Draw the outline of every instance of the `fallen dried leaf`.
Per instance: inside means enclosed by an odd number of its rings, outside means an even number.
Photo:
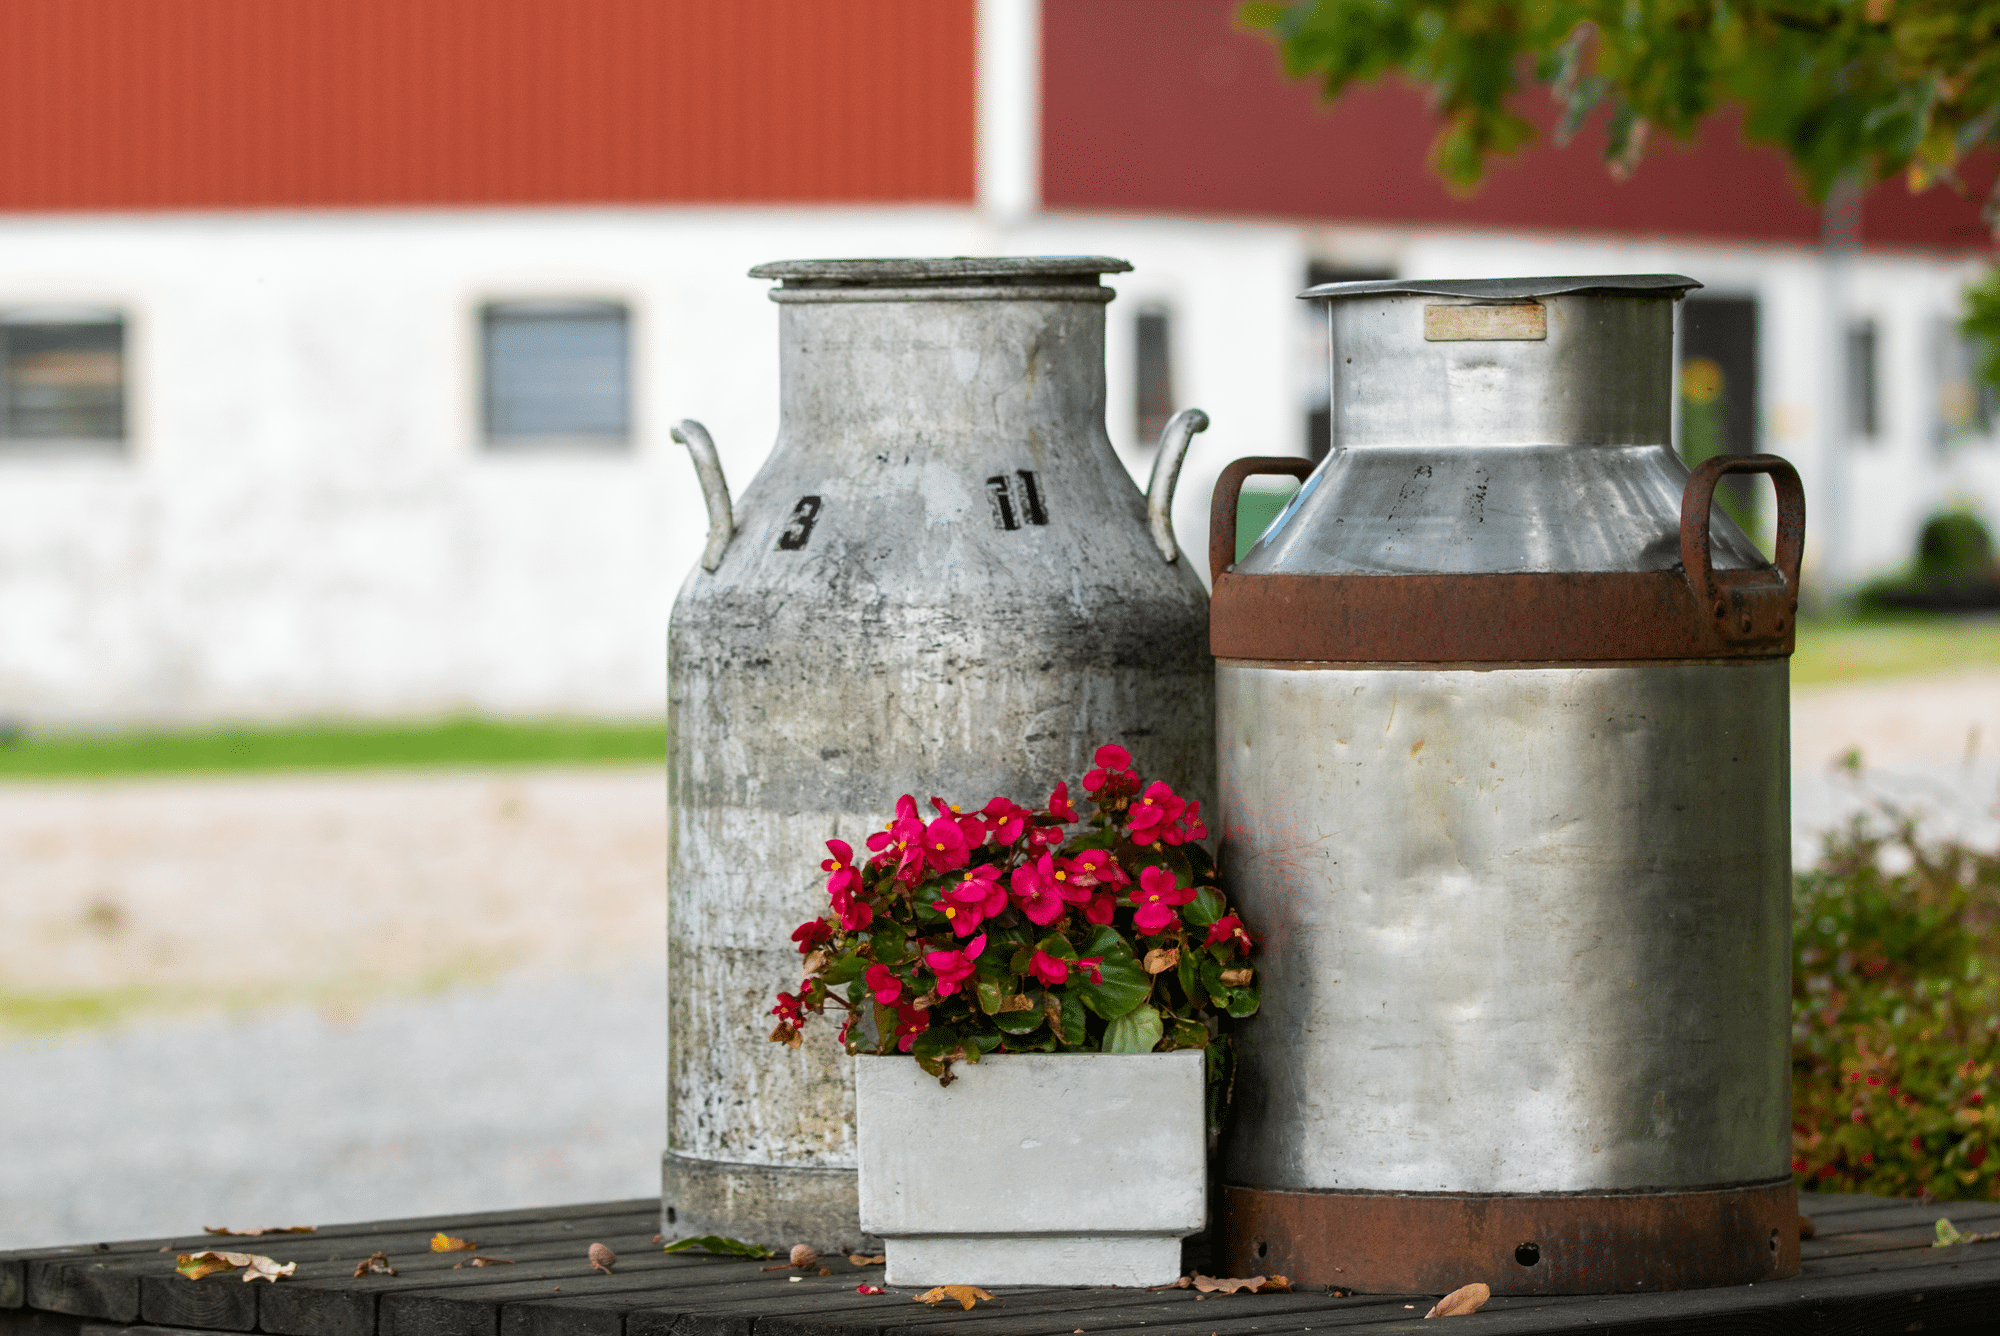
[[[383,1274],[394,1276],[398,1274],[397,1270],[391,1265],[385,1252],[377,1251],[367,1258],[358,1263],[353,1274],[356,1279],[371,1274]]]
[[[768,1037],[770,1042],[783,1043],[794,1049],[800,1048],[803,1042],[801,1034],[791,1022],[782,1020],[774,1028]]]
[[[215,1251],[204,1251],[198,1253],[177,1255],[176,1271],[188,1279],[197,1280],[211,1274],[242,1269],[245,1283],[261,1277],[274,1283],[279,1277],[293,1275],[297,1262],[280,1265],[272,1258],[261,1255]]]
[[[442,1231],[438,1231],[430,1241],[430,1250],[434,1252],[471,1251],[478,1247],[477,1243],[467,1239],[450,1236]]]
[[[586,1251],[593,1270],[607,1275],[612,1274],[617,1258],[613,1250],[600,1242],[592,1242]]]
[[[1799,1226],[1799,1236],[1801,1240],[1810,1239],[1816,1236],[1816,1224],[1812,1217],[1800,1213],[1798,1218]]]
[[[1491,1298],[1491,1290],[1486,1284],[1475,1282],[1455,1290],[1445,1296],[1426,1314],[1425,1318],[1447,1317],[1474,1313]]]
[[[516,1264],[514,1260],[483,1256],[474,1256],[454,1264],[452,1269],[459,1269],[469,1266],[476,1268],[499,1265],[511,1265]]]
[[[1156,975],[1176,967],[1179,962],[1180,954],[1178,948],[1156,948],[1147,952],[1143,962],[1143,967],[1148,974]]]
[[[995,1301],[995,1297],[980,1287],[964,1285],[937,1286],[915,1297],[915,1301],[935,1307],[946,1300],[959,1302],[963,1310],[971,1310],[977,1300]]]
[[[864,1295],[879,1295],[887,1292],[883,1287],[871,1285],[864,1282],[856,1286],[856,1293]]]
[[[830,956],[823,947],[815,950],[808,955],[804,963],[804,972],[807,977],[816,977],[824,972],[830,961]]]
[[[311,1226],[267,1227],[240,1229],[225,1227],[203,1227],[204,1234],[231,1236],[258,1236],[268,1234],[291,1234],[317,1232],[317,1227]]]
[[[789,1264],[803,1271],[816,1267],[819,1261],[819,1254],[810,1245],[802,1243],[794,1245],[789,1251]]]
[[[664,1245],[663,1251],[667,1253],[677,1253],[697,1248],[713,1254],[739,1256],[757,1259],[772,1257],[771,1251],[724,1236],[689,1236]]]
[[[1248,985],[1254,977],[1254,969],[1249,967],[1221,971],[1220,979],[1224,984],[1231,987],[1240,987]]]
[[[651,1238],[650,1242],[654,1244],[661,1244],[663,1241],[663,1235],[656,1233]]]
[[[1196,1273],[1191,1278],[1194,1288],[1205,1293],[1218,1293],[1231,1294],[1243,1291],[1252,1293],[1267,1292],[1289,1292],[1290,1286],[1288,1279],[1282,1275],[1260,1276],[1245,1278],[1212,1278]]]
[[[886,1264],[886,1254],[867,1255],[856,1253],[849,1255],[848,1260],[853,1265],[859,1267]]]

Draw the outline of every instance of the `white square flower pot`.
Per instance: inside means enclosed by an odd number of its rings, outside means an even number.
[[[888,1282],[911,1285],[1155,1285],[1171,1283],[1180,1273],[1180,1240],[1206,1226],[1204,1054],[1185,1050],[1162,1054],[991,1054],[976,1064],[954,1063],[955,1082],[944,1088],[907,1056],[863,1056],[856,1059],[860,1225],[886,1242]]]

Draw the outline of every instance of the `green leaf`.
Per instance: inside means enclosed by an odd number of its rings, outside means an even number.
[[[1934,1247],[1946,1247],[1960,1244],[1963,1240],[1962,1234],[1947,1217],[1939,1217],[1934,1225],[1935,1238]]]
[[[952,1060],[963,1055],[963,1041],[958,1032],[950,1027],[934,1026],[917,1036],[912,1051],[912,1056],[924,1070],[946,1084],[952,1079],[949,1068]]]
[[[852,951],[839,957],[828,966],[821,977],[831,987],[851,982],[862,977],[871,962],[857,951]]]
[[[1184,1020],[1176,1020],[1171,1029],[1171,1045],[1173,1049],[1205,1049],[1209,1043],[1209,1036],[1205,1027],[1195,1022]]]
[[[1235,1058],[1232,1042],[1228,1036],[1220,1035],[1213,1038],[1204,1051],[1204,1089],[1208,1130],[1219,1133],[1225,1121],[1232,1092]]]
[[[973,1031],[966,1036],[966,1061],[976,1064],[981,1056],[994,1050],[1002,1041],[1002,1035],[991,1031]]]
[[[980,1010],[990,1016],[998,1012],[1000,1008],[1016,991],[1014,976],[993,951],[987,951],[976,961],[975,989]]]
[[[884,917],[878,917],[871,926],[868,936],[869,947],[878,962],[892,966],[903,962],[909,955],[909,946],[906,932],[901,925]]]
[[[1199,973],[1200,961],[1208,955],[1204,950],[1191,945],[1183,950],[1176,968],[1176,976],[1186,999],[1191,1006],[1205,1005],[1208,1000],[1201,986]]]
[[[1261,995],[1260,985],[1254,981],[1249,985],[1229,988],[1224,1005],[1227,1012],[1233,1018],[1244,1018],[1255,1014],[1260,1007]]]
[[[1062,960],[1073,962],[1078,958],[1078,953],[1062,933],[1048,933],[1034,944],[1035,949]]]
[[[1009,1036],[1004,1040],[1003,1051],[1010,1052],[1055,1052],[1057,1042],[1055,1036],[1045,1033],[1040,1039]]]
[[[1223,896],[1215,888],[1204,886],[1199,889],[1193,900],[1180,910],[1189,923],[1202,928],[1209,927],[1227,912],[1227,905]]]
[[[1159,1012],[1150,1006],[1139,1005],[1126,1013],[1110,1020],[1100,1050],[1109,1053],[1151,1053],[1163,1038],[1163,1024]]]
[[[1089,1009],[1108,1021],[1122,1016],[1141,1004],[1150,996],[1152,980],[1127,949],[1105,953],[1101,969],[1101,983],[1094,983],[1079,971],[1072,975],[1075,989]]]
[[[663,1251],[667,1253],[678,1253],[698,1248],[713,1254],[765,1259],[774,1255],[771,1251],[727,1237],[710,1235],[685,1237],[664,1245]]]
[[[1031,1005],[1029,1009],[1001,1012],[993,1016],[993,1023],[1002,1031],[1010,1035],[1021,1035],[1030,1033],[1041,1026],[1045,1020],[1041,993],[1031,992],[1021,995],[1028,997]]]
[[[1198,968],[1198,975],[1201,988],[1217,1006],[1227,1006],[1229,989],[1221,982],[1222,964],[1212,955],[1203,952]]]
[[[1060,996],[1060,1040],[1066,1047],[1081,1047],[1087,1041],[1087,1018],[1083,1001],[1074,990],[1065,989]]]

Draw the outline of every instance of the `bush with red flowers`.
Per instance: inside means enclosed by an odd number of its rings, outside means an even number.
[[[1216,883],[1198,802],[1138,776],[1125,749],[1107,744],[1082,782],[1089,816],[1081,815],[1064,782],[1036,809],[999,796],[971,815],[935,797],[929,816],[906,794],[884,829],[869,836],[864,861],[844,841],[828,841],[828,915],[802,925],[791,935],[806,963],[797,992],[779,994],[772,1040],[797,1047],[805,1020],[831,1006],[845,1015],[838,1036],[849,1052],[906,1053],[948,1085],[952,1064],[995,1052],[1149,1052],[1193,1048],[1207,1051],[1212,1118],[1218,1114],[1230,1067],[1227,1021],[1252,1015],[1260,1006],[1250,935]]]
[[[2000,855],[1920,839],[1911,821],[1890,809],[1887,832],[1862,816],[1828,838],[1820,864],[1798,877],[1793,897],[1793,1170],[1801,1189],[1944,1198],[2000,1198],[2000,1110],[1993,1081],[2000,1049]]]

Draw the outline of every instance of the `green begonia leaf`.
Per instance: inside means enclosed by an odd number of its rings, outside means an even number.
[[[1074,1047],[1083,1045],[1087,1038],[1087,1019],[1082,998],[1072,989],[1065,989],[1060,996],[1060,1039],[1065,1046]]]
[[[1079,970],[1073,973],[1074,986],[1089,1009],[1109,1021],[1127,1013],[1144,1002],[1150,994],[1152,980],[1128,950],[1105,954],[1101,967],[1101,983],[1094,983]]]
[[[1014,976],[996,954],[988,950],[976,961],[975,988],[979,1009],[989,1016],[995,1014],[1016,991]]]
[[[1259,1008],[1261,1000],[1260,986],[1254,980],[1251,984],[1240,987],[1233,987],[1228,990],[1225,1006],[1229,1015],[1236,1018],[1244,1018],[1255,1014]]]
[[[1040,1005],[1037,1001],[1032,1009],[997,1013],[991,1018],[999,1030],[1009,1035],[1025,1035],[1041,1027],[1046,1019]]]
[[[1163,1024],[1159,1012],[1149,1005],[1139,1005],[1126,1013],[1109,1021],[1101,1047],[1102,1051],[1109,1053],[1151,1053],[1159,1043],[1163,1035]]]
[[[1176,1020],[1172,1026],[1171,1042],[1174,1049],[1203,1049],[1209,1045],[1209,1036],[1205,1027],[1197,1023],[1184,1020]]]
[[[821,977],[830,987],[851,982],[862,977],[871,962],[857,951],[841,955],[829,965]]]
[[[1214,888],[1205,886],[1199,888],[1193,900],[1180,911],[1189,923],[1206,929],[1224,915],[1227,909],[1226,901]]]
[[[901,963],[909,956],[909,946],[906,934],[901,925],[883,916],[878,916],[871,925],[868,935],[870,948],[875,959],[880,962],[891,966]]]
[[[931,1075],[943,1078],[947,1076],[950,1061],[962,1053],[964,1042],[958,1032],[950,1027],[934,1027],[917,1036],[911,1054],[921,1067]]]

